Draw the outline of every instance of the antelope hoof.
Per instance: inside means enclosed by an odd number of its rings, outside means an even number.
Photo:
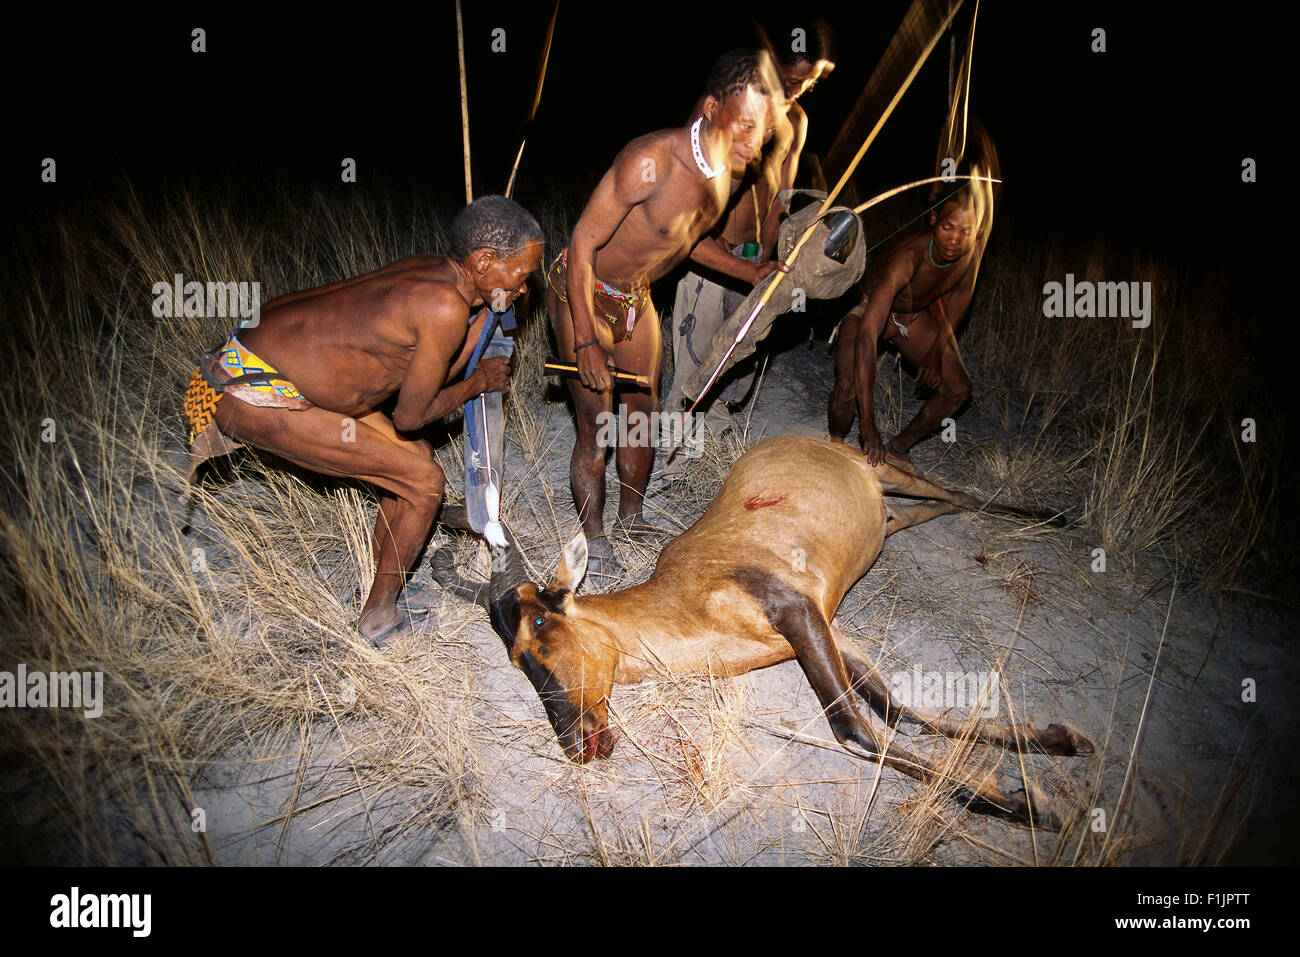
[[[1047,729],[1038,732],[1037,745],[1044,753],[1063,756],[1090,755],[1095,751],[1093,743],[1085,736],[1061,724],[1051,723]]]

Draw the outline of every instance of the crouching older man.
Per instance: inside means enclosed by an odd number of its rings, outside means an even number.
[[[486,196],[467,207],[453,220],[449,255],[412,255],[372,273],[271,300],[254,327],[236,329],[224,343],[202,356],[185,396],[185,411],[191,427],[190,480],[204,460],[247,443],[322,474],[365,480],[379,488],[380,508],[372,544],[376,575],[358,622],[361,635],[379,647],[411,627],[416,601],[397,602],[430,531],[444,491],[444,474],[434,460],[429,442],[412,434],[482,393],[507,388],[507,359],[482,359],[471,375],[459,381],[488,314],[486,303],[501,312],[525,291],[527,277],[540,267],[543,237],[538,222],[519,205],[501,196]],[[396,395],[391,418],[378,406]]]

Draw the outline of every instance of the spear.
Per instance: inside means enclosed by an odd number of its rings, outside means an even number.
[[[950,100],[943,135],[939,144],[939,154],[936,160],[936,169],[940,170],[945,159],[959,161],[965,156],[969,116],[970,84],[976,24],[978,18],[979,6],[978,0],[975,5],[966,46],[959,69],[954,73],[950,61]],[[953,36],[954,50],[956,37]]]

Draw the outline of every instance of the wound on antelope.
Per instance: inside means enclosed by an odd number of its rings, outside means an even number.
[[[788,494],[783,493],[773,496],[754,495],[745,502],[745,508],[751,511],[778,504],[786,500]]]

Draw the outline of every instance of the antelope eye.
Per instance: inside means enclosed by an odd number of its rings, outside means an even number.
[[[545,620],[544,617],[539,616],[533,620],[534,627],[538,627],[539,628],[543,625]]]

